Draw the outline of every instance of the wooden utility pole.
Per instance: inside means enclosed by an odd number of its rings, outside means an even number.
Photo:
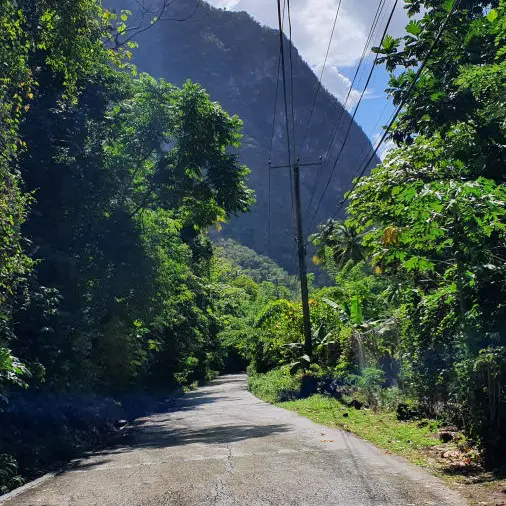
[[[300,167],[320,165],[322,162],[321,156],[318,163],[314,163],[300,164],[298,158],[295,164],[291,165],[283,165],[271,167],[272,168],[288,168],[293,171],[295,217],[297,253],[298,255],[298,262],[301,292],[303,319],[304,347],[305,352],[310,358],[312,355],[312,336],[310,318],[310,313],[308,295],[307,269],[306,264],[306,252],[304,240],[301,205],[300,182]]]

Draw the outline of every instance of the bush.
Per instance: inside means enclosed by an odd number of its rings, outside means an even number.
[[[0,495],[7,493],[11,490],[22,485],[24,483],[22,479],[18,474],[18,466],[16,460],[12,456],[5,454],[0,454]]]
[[[386,381],[385,374],[382,370],[371,367],[362,370],[360,375],[347,375],[345,381],[355,387],[359,397],[361,397],[369,407],[377,408],[379,404],[383,386],[384,386]]]
[[[254,395],[267,402],[274,403],[297,399],[299,396],[301,385],[301,375],[293,376],[290,374],[288,365],[280,368],[272,370],[264,374],[254,374],[249,376],[248,381],[248,388]]]
[[[382,389],[380,393],[380,401],[381,407],[387,410],[392,411],[396,410],[399,404],[404,404],[409,403],[405,394],[402,390],[395,386],[388,388]]]
[[[474,361],[469,376],[467,405],[469,412],[468,431],[472,437],[480,440],[485,450],[485,458],[488,464],[493,466],[503,464],[506,451],[506,432],[503,427],[506,420],[506,346],[491,346],[480,350],[478,357]],[[462,404],[466,405],[466,399]]]

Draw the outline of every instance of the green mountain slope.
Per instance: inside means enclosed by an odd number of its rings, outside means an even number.
[[[141,46],[133,52],[133,60],[139,70],[178,84],[189,78],[203,85],[214,100],[220,102],[228,112],[238,114],[244,122],[244,136],[240,154],[242,162],[251,168],[250,185],[256,191],[257,203],[251,213],[236,218],[224,227],[223,234],[273,258],[289,271],[294,272],[296,268],[293,233],[289,172],[285,169],[272,169],[270,185],[268,164],[272,134],[274,129],[272,158],[273,166],[287,163],[284,115],[280,88],[276,119],[273,130],[273,115],[278,69],[279,39],[276,31],[260,25],[244,12],[230,12],[214,8],[202,1],[192,17],[184,22],[161,20],[135,38]],[[319,94],[301,162],[318,161],[320,156],[326,157],[329,138],[338,118],[343,115],[336,140],[342,140],[351,120],[350,116],[333,96],[323,90]],[[315,223],[330,216],[356,173],[363,159],[371,148],[370,142],[357,125],[352,125],[349,137],[326,194]],[[300,152],[303,137],[317,84],[317,79],[311,69],[293,48],[294,101],[296,152]],[[302,169],[302,195],[305,222],[307,226],[330,174],[332,162],[321,167],[310,167]],[[164,16],[176,19],[191,15],[195,9],[195,0],[178,0],[170,5]],[[127,8],[133,12],[132,22],[138,19],[138,2],[130,0],[109,0],[106,4],[116,9]],[[321,170],[316,197],[307,211],[315,176]],[[337,141],[331,150],[331,159],[341,146]],[[270,228],[268,224],[269,209],[271,216]],[[269,206],[269,187],[271,197]]]

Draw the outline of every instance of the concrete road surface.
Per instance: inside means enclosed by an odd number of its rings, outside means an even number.
[[[345,432],[320,426],[291,412],[266,404],[247,392],[245,375],[223,376],[182,398],[171,412],[158,414],[138,420],[133,436],[126,445],[95,453],[54,477],[44,480],[2,503],[6,506],[66,506],[223,505],[295,505],[335,506],[426,505],[444,506],[467,504],[459,495],[451,491],[435,478],[400,459],[387,455],[365,442]]]

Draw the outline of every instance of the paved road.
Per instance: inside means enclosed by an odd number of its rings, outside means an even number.
[[[4,502],[5,506],[74,506],[209,505],[232,506],[288,505],[343,506],[421,505],[454,506],[466,504],[458,495],[444,487],[437,479],[399,459],[387,455],[348,433],[319,426],[291,412],[265,404],[246,391],[246,377],[242,375],[222,377],[184,397],[172,412],[158,414],[138,420],[134,435],[127,445],[96,453],[60,474]]]

